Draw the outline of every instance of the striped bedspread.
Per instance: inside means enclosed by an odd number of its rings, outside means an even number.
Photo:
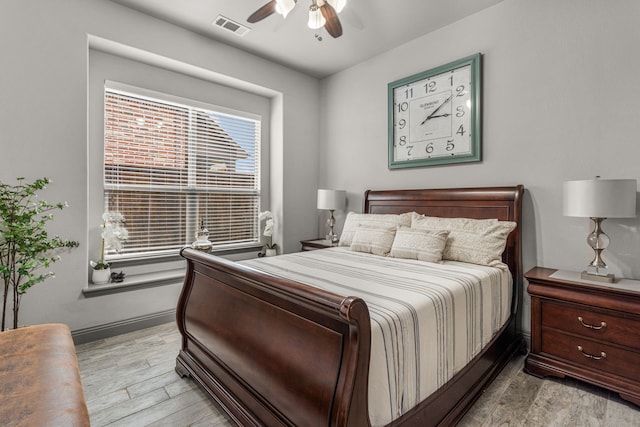
[[[372,326],[372,335],[369,383],[369,412],[372,426],[384,425],[399,417],[439,388],[466,365],[492,338],[508,319],[511,305],[512,279],[507,267],[499,268],[447,261],[443,264],[383,257],[352,251],[346,248],[332,248],[241,262],[272,274],[315,286],[340,295],[361,297],[368,305]]]

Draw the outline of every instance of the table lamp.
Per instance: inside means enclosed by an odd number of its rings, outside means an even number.
[[[636,199],[637,183],[635,179],[601,179],[597,176],[594,180],[586,180],[568,181],[563,183],[563,216],[584,217],[591,218],[594,224],[594,228],[587,238],[587,242],[594,251],[594,258],[587,267],[587,271],[583,271],[581,277],[585,279],[611,283],[615,281],[615,276],[607,273],[607,266],[602,257],[602,251],[609,245],[610,239],[602,230],[602,221],[607,218],[628,218],[636,216]]]
[[[327,222],[329,229],[326,239],[334,243],[338,241],[338,236],[334,233],[335,219],[333,215],[334,211],[344,209],[346,202],[346,190],[340,190],[318,189],[317,194],[317,208],[323,210],[330,210],[330,216]]]

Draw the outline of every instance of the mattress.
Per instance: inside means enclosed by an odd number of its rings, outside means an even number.
[[[481,351],[508,320],[511,307],[512,277],[505,264],[493,267],[449,261],[435,263],[386,257],[352,251],[347,248],[331,248],[246,261],[241,263],[271,274],[311,285],[340,295],[361,297],[368,305],[371,321],[371,350],[369,380],[369,416],[373,426],[385,425],[401,416],[441,387]]]

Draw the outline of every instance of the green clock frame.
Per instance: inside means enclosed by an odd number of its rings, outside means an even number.
[[[472,162],[480,161],[482,145],[481,84],[481,54],[478,53],[435,68],[392,82],[388,84],[388,167],[392,169]]]

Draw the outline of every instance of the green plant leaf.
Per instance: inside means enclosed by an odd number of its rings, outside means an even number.
[[[13,310],[17,312],[19,308],[20,296],[33,286],[55,276],[53,272],[42,273],[40,269],[47,268],[60,259],[55,253],[61,249],[77,247],[79,243],[75,241],[62,239],[57,236],[50,237],[45,228],[46,224],[54,218],[52,211],[56,209],[62,209],[69,206],[66,202],[51,204],[41,199],[33,200],[37,198],[37,192],[44,189],[52,181],[47,178],[40,178],[31,183],[24,183],[24,177],[18,177],[16,186],[0,182],[0,274],[5,284],[5,291],[13,293],[14,298],[5,298],[14,302]],[[6,313],[9,309],[5,300],[2,309],[2,330],[4,330]]]

